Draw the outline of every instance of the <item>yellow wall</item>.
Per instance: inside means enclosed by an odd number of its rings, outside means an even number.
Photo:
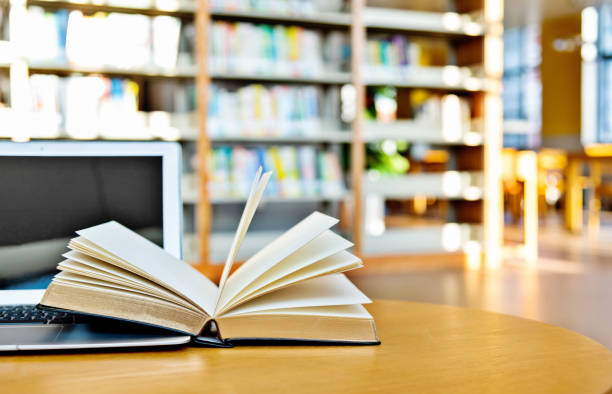
[[[542,59],[541,69],[542,91],[542,137],[556,137],[580,134],[580,96],[581,62],[579,46],[573,52],[559,52],[554,49],[553,44],[554,39],[568,39],[580,34],[580,14],[577,14],[543,21],[541,31]]]

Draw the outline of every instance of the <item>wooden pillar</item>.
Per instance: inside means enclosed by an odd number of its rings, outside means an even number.
[[[210,143],[206,128],[207,94],[210,78],[208,72],[207,54],[208,48],[208,30],[210,18],[207,0],[198,0],[195,16],[196,38],[196,63],[198,69],[196,79],[198,129],[197,148],[198,165],[197,172],[199,187],[199,200],[196,206],[196,212],[195,216],[200,258],[199,264],[207,266],[209,262],[209,238],[212,221],[212,211],[208,195],[208,188],[209,172],[207,159],[210,149]]]
[[[490,268],[496,268],[501,265],[503,241],[503,199],[502,176],[502,130],[503,118],[501,96],[501,78],[503,71],[503,0],[484,0],[485,19],[487,30],[484,39],[484,54],[483,58],[487,83],[487,89],[484,100],[484,202],[483,207],[484,247],[485,267]]]
[[[355,114],[352,123],[351,166],[351,184],[353,192],[353,241],[355,245],[355,251],[357,255],[361,255],[363,250],[363,234],[364,236],[363,219],[364,211],[363,204],[364,200],[363,191],[363,177],[365,166],[365,147],[362,134],[363,119],[363,115],[365,104],[365,88],[363,83],[362,66],[366,36],[365,28],[363,22],[363,12],[365,5],[365,0],[351,0],[351,14],[352,18],[351,31],[351,82],[355,90]]]

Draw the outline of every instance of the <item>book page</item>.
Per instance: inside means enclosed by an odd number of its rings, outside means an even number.
[[[216,309],[216,312],[221,310],[243,289],[275,265],[336,224],[339,220],[318,212],[314,212],[289,230],[269,244],[248,260],[230,276],[220,294]]]
[[[210,315],[214,312],[218,290],[216,285],[190,265],[176,258],[152,242],[114,221],[111,221],[100,225],[77,231],[79,235],[98,247],[109,253],[126,264],[132,266],[145,273],[152,280],[174,292],[181,295],[201,308]]]
[[[335,253],[345,250],[354,244],[329,230],[321,234],[271,268],[269,270],[252,282],[236,295],[231,303],[225,306],[233,305],[237,300],[241,300],[255,292],[270,283],[275,281],[303,268],[313,264],[326,258]]]
[[[227,257],[219,284],[219,293],[222,292],[224,286],[243,240],[246,233],[257,208],[262,197],[267,184],[271,176],[271,172],[265,173],[261,178],[262,167],[259,167],[259,169],[254,180],[246,203],[237,229],[230,249]]]
[[[71,285],[78,284],[85,287],[91,286],[99,288],[100,287],[131,292],[156,299],[160,299],[177,305],[197,313],[203,314],[198,308],[171,293],[165,293],[153,294],[145,289],[142,289],[128,285],[115,282],[111,282],[94,278],[90,276],[83,275],[66,271],[62,271],[54,277],[54,283],[65,283]]]
[[[187,304],[191,305],[191,308],[199,308],[179,295],[154,282],[111,264],[96,259],[90,256],[74,251],[69,251],[62,256],[69,258],[58,265],[58,269],[64,272],[71,272],[77,274],[112,283],[120,284],[145,291],[153,295],[181,299],[176,302],[182,305]]]
[[[339,273],[362,267],[363,265],[359,258],[346,251],[341,251],[333,255],[325,258],[272,282],[245,296],[230,303],[225,311],[260,296],[294,284],[303,281],[330,274]]]
[[[302,307],[344,305],[371,303],[371,300],[366,296],[343,274],[334,274],[313,279],[264,295],[229,310],[235,314],[242,314],[266,310]]]
[[[313,316],[320,316],[365,319],[372,319],[371,314],[360,304],[353,304],[349,305],[322,306],[308,307],[284,308],[277,309],[265,310],[247,313],[242,313],[231,311],[223,315],[224,318],[235,316],[273,315],[290,315]]]

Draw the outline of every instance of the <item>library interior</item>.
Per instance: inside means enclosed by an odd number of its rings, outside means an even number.
[[[107,389],[141,388],[139,369],[165,369],[146,383],[159,391],[192,391],[200,379],[223,391],[245,391],[269,372],[253,361],[278,357],[273,367],[289,377],[278,386],[259,381],[266,392],[301,392],[309,389],[292,385],[312,379],[335,392],[455,392],[612,392],[612,123],[612,3],[597,0],[135,0],[0,0],[0,293],[46,288],[51,283],[83,282],[84,263],[69,276],[60,262],[75,231],[114,219],[161,246],[222,288],[230,272],[246,271],[254,255],[272,253],[273,245],[294,242],[283,233],[315,211],[339,219],[331,230],[349,241],[353,265],[325,273],[342,273],[374,302],[364,307],[372,314],[381,345],[369,347],[256,346],[231,350],[190,348],[177,351],[9,354],[0,364],[0,374],[13,392],[47,392],[58,385],[76,391],[104,376],[117,378]],[[259,170],[272,173],[246,233],[235,235],[258,191],[251,188]],[[140,162],[131,156],[154,156],[167,147],[178,150],[178,164]],[[348,366],[334,378],[316,365],[328,352]],[[282,280],[296,274],[316,276],[314,265],[281,277],[280,267],[267,268],[282,279],[265,285],[283,287]],[[87,160],[99,150],[118,160]],[[0,325],[9,312],[0,295]],[[84,376],[68,372],[82,367]]]

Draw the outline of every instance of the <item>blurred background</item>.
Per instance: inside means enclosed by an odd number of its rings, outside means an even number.
[[[314,209],[341,218],[338,230],[351,239],[367,266],[350,276],[369,296],[440,303],[486,309],[549,322],[584,333],[612,348],[612,318],[605,307],[612,301],[612,246],[612,55],[612,2],[579,0],[428,0],[0,0],[0,138],[25,143],[34,140],[178,140],[183,149],[184,258],[213,278],[218,278],[254,174],[260,165],[275,173],[238,257],[244,260]]]

